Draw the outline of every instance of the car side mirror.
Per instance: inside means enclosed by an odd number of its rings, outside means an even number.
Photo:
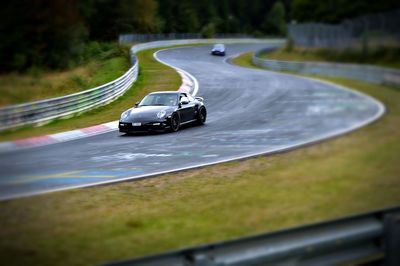
[[[202,102],[205,100],[201,97],[195,97],[195,99],[201,102]]]
[[[134,107],[138,107],[139,103],[140,102],[136,102],[134,106]]]
[[[182,97],[180,101],[181,104],[184,105],[189,103],[189,101],[187,97]]]

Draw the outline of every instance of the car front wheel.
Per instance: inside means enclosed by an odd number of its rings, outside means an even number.
[[[172,132],[177,132],[179,130],[180,124],[180,119],[178,114],[174,113],[171,118],[171,122],[169,123],[171,123],[170,128]]]

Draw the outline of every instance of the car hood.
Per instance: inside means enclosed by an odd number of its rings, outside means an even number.
[[[166,112],[166,116],[170,115],[175,109],[175,107],[167,106],[142,106],[133,108],[127,110],[128,114],[129,115],[124,118],[120,121],[127,122],[142,122],[155,121],[160,120],[157,116],[157,115],[160,111],[164,111]],[[165,118],[161,119],[162,120]]]

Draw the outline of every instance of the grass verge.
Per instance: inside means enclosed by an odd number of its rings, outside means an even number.
[[[152,91],[167,90],[175,90],[180,86],[181,82],[180,76],[172,69],[160,63],[153,58],[153,53],[160,49],[153,49],[144,51],[138,53],[138,57],[140,62],[140,67],[138,79],[130,89],[122,96],[113,102],[102,107],[97,108],[74,117],[66,119],[59,119],[42,126],[30,126],[13,130],[9,130],[0,132],[0,141],[6,141],[29,137],[44,135],[87,127],[119,119],[121,113],[125,110],[133,106],[135,102],[139,100]],[[109,70],[114,68],[113,64],[118,64],[118,62],[110,62],[110,64],[101,71],[101,76],[105,76]]]
[[[392,88],[350,80],[329,78],[328,80],[367,93],[380,100],[388,107],[389,112],[377,122],[342,137],[286,153],[221,164],[200,169],[159,176],[155,178],[100,187],[72,190],[0,203],[0,261],[8,265],[82,265],[95,264],[226,239],[324,220],[399,204],[400,200],[400,158],[398,154],[400,147],[400,91]],[[242,56],[234,61],[249,64]]]
[[[130,65],[128,53],[129,47],[118,47],[113,49],[109,48],[103,52],[99,52],[99,55],[93,56],[91,60],[85,64],[72,69],[61,71],[44,71],[38,68],[33,68],[25,74],[19,74],[13,73],[0,75],[0,106],[12,105],[62,96],[88,89],[107,83],[119,77],[129,69]]]
[[[366,54],[359,50],[344,49],[344,50],[325,49],[297,48],[289,50],[284,47],[270,52],[264,53],[260,56],[263,58],[275,60],[294,61],[308,61],[325,62],[346,63],[369,64],[386,67],[395,68],[400,68],[400,48],[382,48],[373,50]]]

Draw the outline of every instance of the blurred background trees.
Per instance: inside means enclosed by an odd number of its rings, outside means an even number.
[[[304,0],[292,0],[292,18],[298,22],[315,22],[338,23],[345,19],[352,18],[368,14],[390,11],[400,7],[400,1],[396,0],[382,0],[378,1],[356,0],[328,0],[324,1]]]
[[[35,0],[19,0],[4,2],[0,11],[1,22],[0,25],[1,38],[0,45],[0,70],[22,70],[30,66],[39,66],[44,65],[50,68],[61,68],[68,67],[70,62],[79,61],[84,48],[83,40],[87,38],[88,30],[85,24],[85,16],[89,17],[86,3],[78,3],[78,0],[59,0],[55,1]]]
[[[42,67],[54,69],[66,68],[83,62],[92,46],[86,44],[93,41],[115,41],[120,33],[197,33],[201,32],[204,36],[211,37],[216,33],[244,33],[259,36],[286,36],[286,23],[293,20],[300,22],[312,21],[331,22],[335,23],[347,18],[365,14],[388,10],[399,7],[399,1],[395,0],[367,1],[363,0],[330,0],[324,1],[302,0],[153,0],[56,0],[49,1],[43,0],[15,0],[4,2],[0,14],[1,21],[0,26],[1,35],[0,50],[0,71],[22,71],[32,67]]]

